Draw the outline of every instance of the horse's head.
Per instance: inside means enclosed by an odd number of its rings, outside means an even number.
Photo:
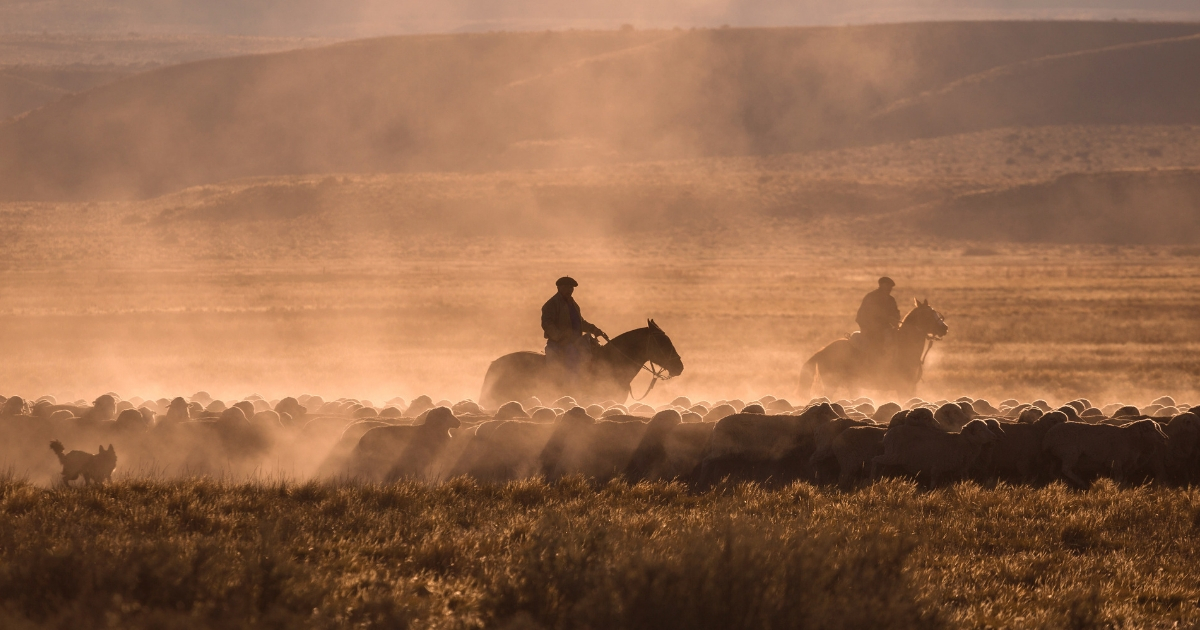
[[[647,345],[649,357],[649,361],[666,369],[672,378],[681,374],[683,370],[683,363],[672,342],[666,333],[650,318],[648,324],[650,335]]]
[[[914,307],[903,320],[902,328],[914,330],[925,336],[930,336],[936,339],[940,339],[948,333],[948,328],[941,314],[928,305],[928,300],[920,301],[914,299]]]

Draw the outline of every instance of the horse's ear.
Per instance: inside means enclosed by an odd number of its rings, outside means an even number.
[[[655,323],[653,319],[647,319],[649,328],[654,329],[658,329],[658,327],[656,323]]]
[[[915,298],[913,299],[914,305],[914,307],[918,307],[922,305],[921,304],[919,300]]]
[[[929,304],[928,298],[926,298],[923,303],[924,306],[928,306]]]

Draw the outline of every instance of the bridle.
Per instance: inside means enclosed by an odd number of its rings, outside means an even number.
[[[917,375],[917,383],[923,378],[923,369],[925,361],[935,342],[941,340],[944,335],[937,335],[933,333],[926,333],[923,342],[924,349],[918,366]],[[937,315],[940,322],[944,324],[944,320],[937,311],[932,311]]]
[[[659,366],[650,360],[648,360],[639,364],[639,369],[647,372],[652,376],[652,380],[646,390],[641,397],[634,396],[632,389],[632,382],[627,386],[630,397],[637,401],[645,399],[659,381],[665,381],[673,378],[669,373],[666,367]],[[653,356],[652,348],[657,349],[656,341],[657,333],[652,330],[646,341],[645,356]],[[632,363],[636,363],[636,360],[629,356],[618,346],[611,343],[605,345],[610,345],[620,354]],[[647,368],[647,363],[651,366]]]

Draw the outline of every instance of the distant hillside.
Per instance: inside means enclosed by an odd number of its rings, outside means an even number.
[[[0,121],[65,95],[67,91],[22,77],[0,72]]]
[[[723,0],[715,3],[692,0],[578,0],[554,3],[538,0],[332,0],[0,0],[0,32],[126,32],[261,35],[315,35],[335,37],[363,37],[409,33],[520,31],[613,28],[626,22],[642,28],[745,26],[798,26],[935,20],[1138,19],[1145,21],[1200,20],[1200,9],[1193,0],[1056,0],[1052,4],[1039,0],[764,0]]]
[[[874,143],[881,138],[929,137],[974,131],[1001,126],[1036,126],[1070,124],[1118,124],[1132,122],[1156,124],[1194,123],[1200,120],[1200,34],[1179,38],[1123,45],[1049,56],[994,69],[953,82],[944,88],[893,104],[872,118],[863,138]]]
[[[873,114],[898,116],[909,110],[937,111],[938,94],[958,95],[957,106],[970,109],[970,98],[1051,99],[1061,124],[1092,118],[1099,97],[1120,123],[1158,122],[1163,117],[1139,91],[1096,92],[1094,73],[1119,86],[1137,86],[1139,78],[1151,78],[1157,99],[1168,84],[1185,98],[1200,84],[1200,59],[1188,39],[1200,26],[1176,24],[988,22],[884,25],[863,27],[670,31],[511,33],[401,37],[359,41],[316,49],[198,62],[151,71],[68,97],[0,126],[0,199],[111,199],[151,197],[190,186],[247,177],[335,172],[462,171],[552,167],[714,156],[778,154],[933,134],[925,126],[910,122],[863,127]],[[980,129],[1012,124],[1007,109],[980,104],[969,125]],[[1200,110],[1168,102],[1178,122],[1200,122]],[[1003,68],[980,92],[958,87]],[[1057,80],[1046,97],[1026,91],[1047,89],[1042,73]],[[1169,39],[1175,42],[1143,46],[1122,45]]]
[[[924,229],[942,236],[983,241],[1131,244],[1200,244],[1200,169],[1069,174],[1044,183],[1023,185],[997,190],[963,195],[924,214]]]

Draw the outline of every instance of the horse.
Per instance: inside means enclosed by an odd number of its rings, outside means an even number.
[[[665,370],[670,377],[678,376],[683,370],[683,364],[670,339],[651,318],[647,327],[629,331],[613,338],[605,345],[595,346],[593,356],[585,372],[580,374],[573,388],[564,383],[561,373],[547,365],[545,353],[531,352],[516,352],[501,357],[490,364],[485,377],[479,403],[486,408],[493,409],[508,401],[523,401],[535,396],[548,401],[570,394],[580,405],[609,401],[624,403],[631,395],[631,383],[642,369],[648,369],[656,379],[663,378],[660,373]],[[653,366],[662,366],[658,371],[643,366],[648,362]]]
[[[927,299],[923,302],[914,300],[914,308],[905,316],[892,342],[891,360],[881,365],[875,364],[850,337],[834,341],[815,353],[802,367],[799,388],[800,397],[807,397],[817,376],[822,380],[826,396],[839,389],[851,391],[862,388],[885,392],[894,392],[900,396],[911,396],[922,376],[927,343],[943,338],[949,330],[941,314],[929,306]]]

